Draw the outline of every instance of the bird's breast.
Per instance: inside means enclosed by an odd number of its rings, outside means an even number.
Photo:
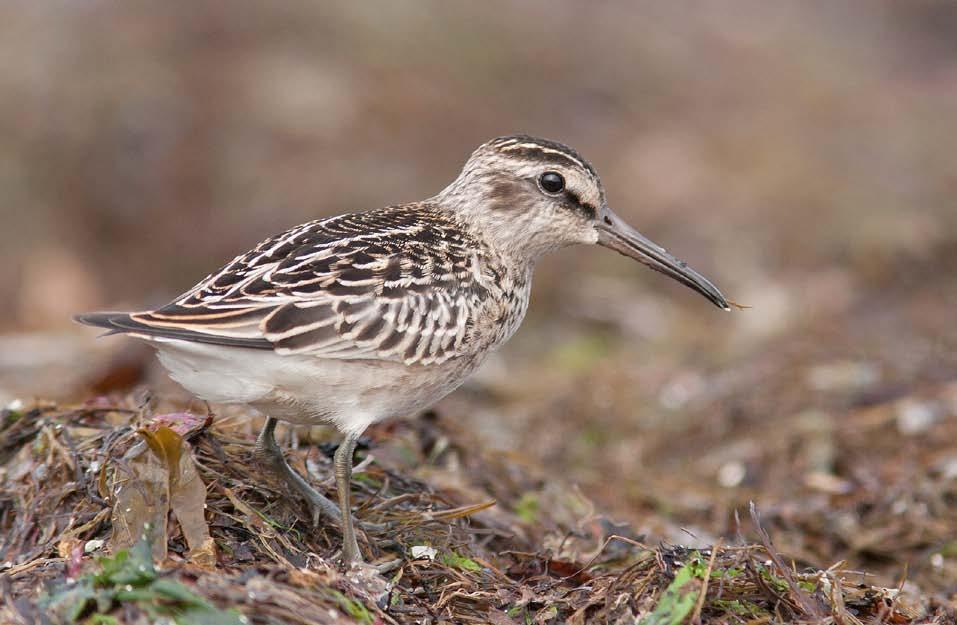
[[[473,353],[485,353],[493,351],[506,342],[517,330],[523,320],[528,307],[531,282],[530,272],[523,272],[516,275],[503,272],[494,288],[489,289],[489,295],[480,305],[474,317],[474,322],[470,332],[468,343]]]

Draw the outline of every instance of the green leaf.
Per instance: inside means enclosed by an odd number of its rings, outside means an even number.
[[[535,523],[539,512],[539,500],[536,494],[529,492],[522,495],[518,502],[514,505],[515,513],[520,519],[526,523],[531,524]]]
[[[552,352],[550,362],[557,363],[558,367],[566,371],[574,373],[589,369],[597,362],[605,358],[611,353],[613,344],[605,335],[597,334],[582,335],[566,341],[561,344]]]
[[[483,568],[480,565],[471,559],[456,552],[453,551],[439,556],[439,560],[448,566],[474,572],[479,571]]]
[[[68,605],[72,604],[72,608],[67,611],[67,617],[70,622],[76,622],[87,611],[90,603],[97,603],[97,594],[89,583],[79,584],[71,590],[68,590],[55,596],[48,602],[40,603],[46,608],[53,608],[56,604],[64,605]]]
[[[557,618],[558,614],[558,610],[556,606],[552,605],[544,608],[537,613],[534,620],[539,623],[543,623],[552,619]]]
[[[676,574],[674,579],[664,591],[653,611],[640,621],[640,625],[680,625],[691,613],[700,593],[699,584],[690,584],[695,577],[692,566],[683,566]]]
[[[210,605],[204,598],[193,592],[180,582],[165,578],[159,578],[151,585],[151,589],[157,594],[170,601],[192,606],[202,606],[209,607]]]
[[[93,576],[93,582],[98,587],[121,586],[129,585],[135,587],[144,585],[154,580],[157,576],[152,560],[151,547],[147,540],[141,539],[129,550],[121,550],[112,557],[96,558],[101,567],[101,571]]]
[[[368,623],[370,624],[374,622],[374,617],[365,605],[360,602],[350,598],[336,590],[330,589],[329,592],[342,610],[360,623]]]
[[[211,606],[190,608],[181,612],[173,612],[173,618],[177,625],[248,625],[248,620],[244,618],[242,614],[234,610],[220,610]]]
[[[159,577],[152,562],[151,547],[148,540],[142,539],[129,550],[123,550],[110,557],[97,558],[100,570],[82,577],[73,586],[41,599],[40,604],[50,615],[63,615],[56,621],[74,624],[82,622],[86,625],[116,625],[117,619],[107,614],[124,603],[133,605],[146,612],[153,621],[172,619],[178,625],[247,625],[248,620],[235,610],[221,610],[183,584],[172,579]],[[365,606],[358,605],[363,611]]]
[[[790,588],[787,582],[783,579],[774,575],[772,571],[762,565],[758,565],[758,571],[761,578],[773,588],[777,593],[785,594],[789,592]]]
[[[23,417],[24,413],[20,411],[12,409],[3,409],[0,413],[0,430],[13,424],[18,420]]]
[[[751,619],[755,619],[768,615],[767,611],[751,601],[735,599],[736,600],[719,600],[712,601],[711,605],[716,608],[719,608],[734,615]]]
[[[118,602],[141,602],[153,603],[159,600],[160,598],[155,591],[148,587],[144,588],[134,588],[130,587],[130,589],[119,589],[114,592],[113,597]]]

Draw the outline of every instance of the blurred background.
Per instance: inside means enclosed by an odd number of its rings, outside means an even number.
[[[451,181],[474,146],[494,136],[525,131],[577,147],[599,169],[614,210],[751,308],[725,315],[689,290],[603,249],[572,249],[542,260],[526,325],[468,386],[439,405],[439,422],[453,439],[526,466],[539,479],[511,486],[524,507],[544,506],[554,474],[578,485],[596,504],[655,540],[707,543],[736,533],[734,512],[755,498],[787,553],[822,566],[845,558],[898,582],[905,563],[915,584],[939,589],[957,586],[957,57],[957,5],[942,1],[667,3],[641,2],[391,3],[60,1],[0,5],[0,402],[39,397],[73,401],[145,381],[171,393],[147,352],[125,339],[94,341],[95,332],[69,322],[79,310],[149,307],[167,302],[228,259],[266,237],[305,220],[429,197]]]

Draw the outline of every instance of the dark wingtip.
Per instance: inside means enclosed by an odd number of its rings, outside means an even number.
[[[153,325],[148,325],[132,316],[149,315],[149,313],[105,312],[93,312],[75,315],[73,319],[81,324],[103,328],[110,330],[101,336],[119,334],[132,333],[143,338],[152,337],[183,340],[189,342],[261,349],[273,349],[273,344],[263,338],[244,338],[206,334],[182,327]]]
[[[129,318],[129,314],[120,312],[93,312],[87,313],[77,314],[73,316],[73,321],[86,325],[105,328],[113,330],[119,329],[118,321]]]

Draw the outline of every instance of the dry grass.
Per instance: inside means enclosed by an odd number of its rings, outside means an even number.
[[[242,413],[209,419],[180,419],[185,450],[206,486],[204,519],[215,542],[214,558],[206,561],[188,546],[179,523],[171,521],[160,543],[167,552],[153,571],[148,543],[137,544],[117,559],[111,521],[130,512],[117,509],[119,485],[138,487],[132,463],[155,451],[131,452],[143,438],[138,430],[171,421],[127,400],[116,405],[38,406],[26,411],[4,411],[0,439],[0,594],[0,623],[145,623],[168,617],[179,623],[651,623],[953,623],[954,607],[868,584],[868,576],[835,565],[827,569],[798,568],[774,547],[754,509],[739,532],[758,535],[757,545],[739,541],[699,550],[664,544],[650,545],[596,513],[586,498],[553,477],[554,494],[531,509],[518,495],[493,507],[472,475],[511,472],[514,484],[524,479],[517,465],[490,466],[488,459],[437,468],[444,434],[433,418],[391,427],[390,442],[367,453],[384,458],[367,461],[354,486],[357,519],[390,528],[366,533],[360,543],[369,561],[389,570],[382,574],[366,569],[343,572],[333,564],[339,532],[325,523],[314,529],[304,505],[258,481],[250,463],[252,437]],[[299,470],[308,469],[319,487],[330,491],[330,446],[293,451]],[[388,459],[396,456],[433,466],[428,482],[416,479]]]

